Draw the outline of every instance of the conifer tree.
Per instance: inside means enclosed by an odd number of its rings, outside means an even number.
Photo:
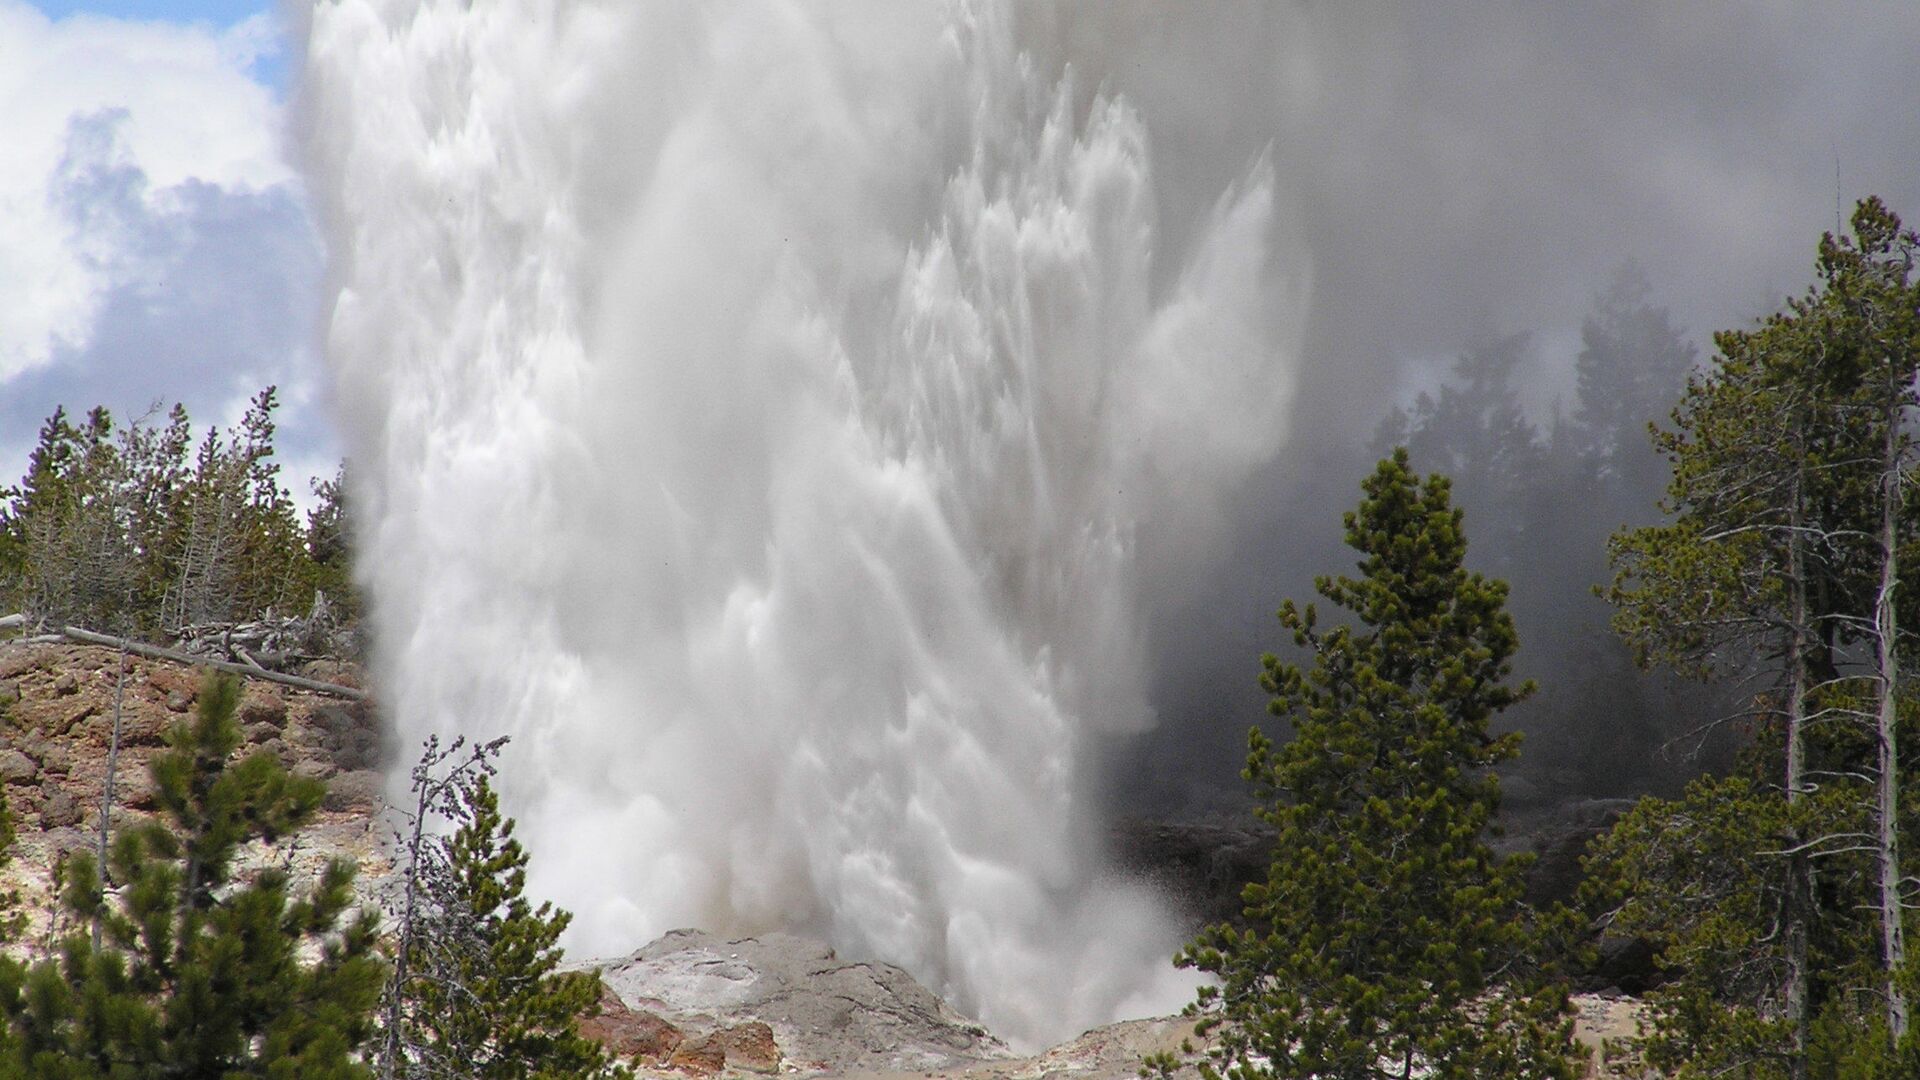
[[[297,892],[285,871],[274,867],[235,881],[235,861],[241,846],[256,839],[272,842],[307,821],[320,803],[322,785],[290,775],[269,752],[229,762],[241,739],[234,717],[241,691],[236,679],[210,678],[200,694],[198,716],[175,727],[167,750],[150,763],[163,820],[121,830],[108,862],[118,895],[110,895],[91,856],[82,852],[70,864],[64,902],[81,923],[99,922],[103,941],[97,948],[84,928],[62,942],[57,958],[40,962],[21,980],[0,979],[0,1008],[13,1042],[9,1076],[46,1080],[86,1080],[97,1077],[270,1077],[346,1080],[367,1076],[357,1053],[373,1032],[372,1013],[382,979],[371,912],[350,918],[353,865],[335,859],[312,888]]]
[[[1247,928],[1211,926],[1176,961],[1213,974],[1220,984],[1201,990],[1196,1009],[1220,1040],[1201,1069],[1210,1080],[1382,1080],[1386,1078],[1571,1077],[1577,1074],[1565,988],[1534,962],[1546,928],[1521,907],[1523,862],[1497,857],[1483,838],[1499,799],[1493,767],[1517,754],[1518,735],[1490,735],[1489,720],[1532,688],[1506,684],[1517,639],[1505,607],[1506,585],[1465,570],[1462,520],[1443,477],[1415,478],[1401,449],[1364,482],[1365,499],[1345,518],[1348,543],[1361,553],[1359,578],[1319,579],[1316,590],[1352,623],[1323,629],[1314,605],[1284,604],[1279,618],[1313,660],[1310,669],[1267,655],[1261,663],[1272,714],[1292,721],[1294,737],[1281,746],[1255,728],[1246,771],[1277,838],[1267,879],[1245,890]]]
[[[1660,940],[1677,977],[1659,995],[1651,1047],[1686,1075],[1811,1076],[1816,1039],[1860,1031],[1887,1061],[1903,1051],[1910,970],[1905,954],[1900,792],[1913,779],[1900,763],[1901,665],[1910,649],[1913,602],[1901,579],[1917,522],[1902,509],[1913,475],[1911,431],[1920,358],[1920,290],[1911,279],[1917,240],[1878,199],[1859,204],[1852,237],[1822,240],[1819,285],[1753,330],[1716,334],[1720,356],[1693,380],[1656,444],[1672,464],[1665,525],[1621,532],[1613,541],[1615,624],[1641,658],[1699,676],[1763,677],[1767,685],[1747,713],[1761,721],[1762,737],[1746,754],[1745,770],[1761,782],[1696,783],[1678,802],[1651,801],[1622,822],[1589,862],[1606,917]],[[1751,895],[1693,918],[1671,917],[1734,880]],[[1705,820],[1739,822],[1745,834],[1702,832]],[[1876,936],[1879,956],[1862,958],[1859,944]],[[1863,852],[1874,856],[1869,871],[1856,865]]]
[[[240,422],[227,432],[210,427],[196,444],[185,408],[175,405],[162,422],[153,413],[120,427],[104,409],[93,409],[78,426],[59,408],[44,425],[21,483],[0,491],[0,610],[19,610],[38,623],[144,635],[164,634],[184,625],[306,612],[320,591],[335,606],[352,606],[350,556],[340,480],[316,487],[322,506],[303,527],[274,460],[276,392],[271,385],[255,396]]]
[[[1574,408],[1564,436],[1578,460],[1590,493],[1608,501],[1604,509],[1616,522],[1644,516],[1665,481],[1665,463],[1646,438],[1647,424],[1665,415],[1681,392],[1696,359],[1696,351],[1673,321],[1668,311],[1653,302],[1651,286],[1639,265],[1630,262],[1617,272],[1581,327],[1581,349],[1575,361],[1576,389]]]
[[[408,986],[397,988],[405,999],[402,1022],[408,1026],[396,1075],[428,1077],[455,1076],[477,1080],[588,1080],[628,1075],[610,1061],[600,1044],[579,1035],[577,1021],[597,1006],[601,987],[596,972],[560,972],[564,955],[557,942],[572,916],[545,903],[533,908],[523,895],[528,855],[513,835],[514,822],[502,816],[486,770],[457,784],[459,829],[441,842],[428,867],[416,867],[425,889],[422,925],[412,936]]]

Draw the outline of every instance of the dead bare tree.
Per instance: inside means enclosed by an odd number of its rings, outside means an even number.
[[[456,995],[462,987],[461,972],[472,968],[460,962],[486,951],[471,931],[471,922],[445,901],[458,893],[450,881],[451,868],[444,849],[430,829],[457,820],[474,784],[496,772],[493,760],[510,739],[503,736],[487,742],[469,744],[463,735],[443,745],[437,735],[429,735],[410,774],[413,808],[397,812],[402,819],[393,836],[403,881],[399,896],[388,901],[394,939],[394,961],[382,1008],[384,1032],[377,1068],[382,1080],[450,1080],[467,1075],[466,1062],[433,1050],[425,1041],[412,1038],[413,1024],[408,1008],[417,981],[430,980]]]

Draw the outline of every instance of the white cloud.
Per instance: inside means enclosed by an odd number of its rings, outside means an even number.
[[[62,197],[62,186],[82,156],[88,168],[106,164],[140,179],[138,197],[156,215],[177,211],[194,181],[230,193],[257,195],[297,183],[282,148],[280,109],[269,90],[248,75],[254,60],[278,46],[271,22],[261,15],[223,31],[206,26],[126,21],[81,15],[53,21],[19,0],[0,0],[0,131],[6,135],[0,158],[0,364],[0,382],[54,362],[63,351],[87,348],[102,308],[134,253],[123,248],[141,241],[114,223],[90,219],[90,207]]]
[[[40,423],[58,405],[77,413],[100,403],[129,420],[156,403],[181,402],[198,422],[229,425],[262,386],[280,386],[278,447],[287,486],[304,499],[307,475],[332,476],[337,455],[314,338],[322,255],[301,182],[284,151],[281,105],[253,73],[257,62],[280,49],[280,29],[265,15],[226,28],[79,16],[53,21],[17,0],[0,0],[0,304],[0,485],[19,473]]]

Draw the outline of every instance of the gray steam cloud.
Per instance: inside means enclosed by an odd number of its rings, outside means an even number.
[[[1889,3],[1485,4],[1238,2],[1173,5],[1126,0],[1105,5],[1043,4],[1028,7],[1024,39],[1052,62],[1075,67],[1084,88],[1108,87],[1136,103],[1152,138],[1161,214],[1172,242],[1253,148],[1271,144],[1281,212],[1312,254],[1315,282],[1287,449],[1239,494],[1232,549],[1207,579],[1155,582],[1158,730],[1139,748],[1114,800],[1147,799],[1158,808],[1239,793],[1245,729],[1264,717],[1256,656],[1282,646],[1272,614],[1282,598],[1308,596],[1313,574],[1349,571],[1338,515],[1356,500],[1374,429],[1389,408],[1439,384],[1457,353],[1500,334],[1530,333],[1534,368],[1523,375],[1526,403],[1542,425],[1570,392],[1581,321],[1623,263],[1640,264],[1659,303],[1709,356],[1712,331],[1746,326],[1810,284],[1815,243],[1857,199],[1875,193],[1911,219],[1920,208],[1920,8]],[[1566,603],[1583,602],[1584,581],[1568,583]],[[1550,691],[1559,672],[1533,670]]]

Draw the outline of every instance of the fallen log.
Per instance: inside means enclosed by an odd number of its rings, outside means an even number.
[[[129,652],[150,658],[166,660],[192,666],[205,666],[247,677],[279,683],[319,693],[360,701],[367,699],[366,691],[355,688],[186,653],[75,627],[69,626],[61,628],[61,636],[77,642],[125,649]]]
[[[0,630],[25,628],[26,623],[25,616],[19,613],[0,616]]]

